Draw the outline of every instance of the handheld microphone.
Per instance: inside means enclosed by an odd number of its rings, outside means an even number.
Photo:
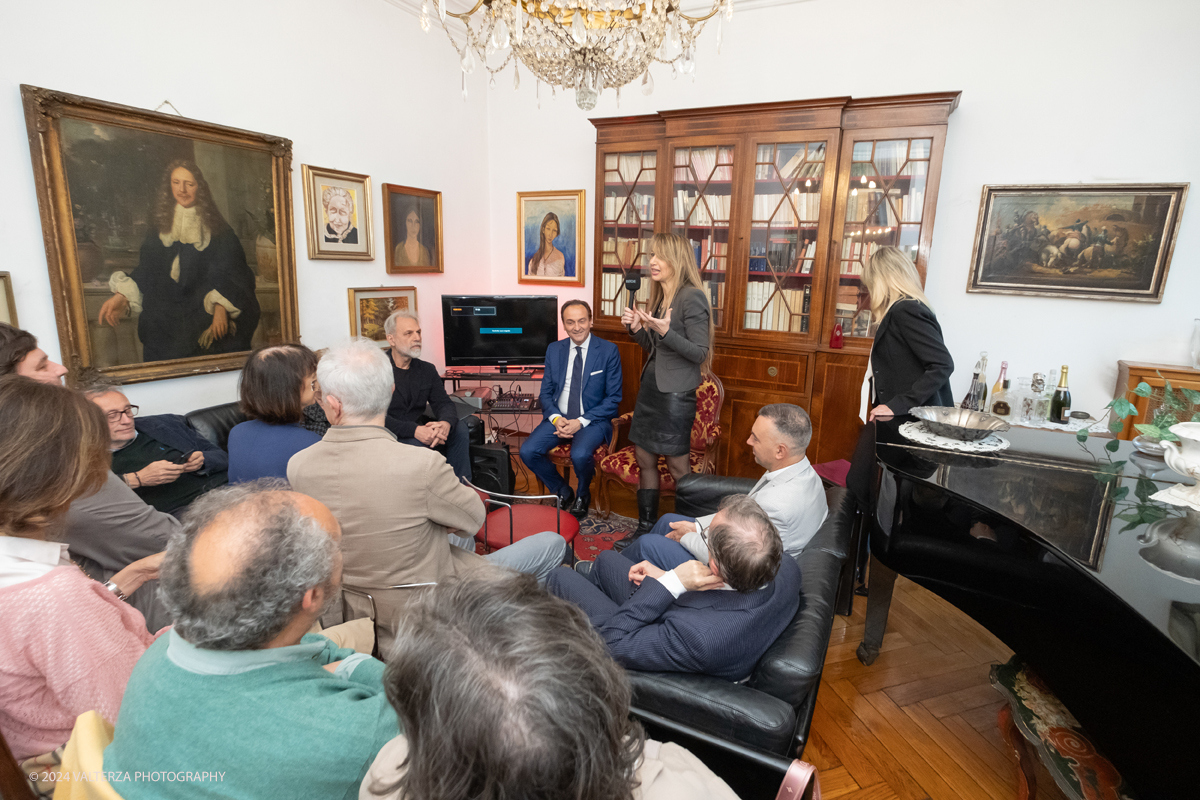
[[[628,298],[627,307],[633,308],[635,304],[636,295],[640,288],[642,280],[640,275],[627,275],[624,281],[624,285],[627,292]]]

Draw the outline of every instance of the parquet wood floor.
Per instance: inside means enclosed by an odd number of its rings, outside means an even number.
[[[1006,661],[1013,654],[989,632],[947,602],[902,577],[897,582],[888,628],[879,657],[871,667],[862,666],[854,654],[864,631],[866,598],[856,597],[852,616],[835,618],[810,738],[804,758],[819,767],[825,797],[851,800],[1010,800],[1016,796],[1016,776],[1013,758],[996,728],[996,715],[1002,701],[987,679],[991,663]],[[1066,800],[1039,764],[1038,798]]]

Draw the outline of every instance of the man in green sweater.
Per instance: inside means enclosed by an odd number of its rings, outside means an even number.
[[[339,648],[323,636],[306,634],[338,595],[341,582],[340,527],[328,508],[309,497],[289,491],[285,482],[270,479],[213,491],[192,504],[184,529],[172,536],[161,571],[160,591],[176,626],[152,645],[135,667],[124,696],[113,742],[104,751],[103,769],[120,780],[112,786],[127,800],[146,798],[357,798],[359,784],[382,745],[400,733],[397,717],[387,701],[382,684],[383,664],[372,657]]]

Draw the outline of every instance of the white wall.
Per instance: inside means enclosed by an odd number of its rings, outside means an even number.
[[[5,1],[0,40],[0,172],[6,178],[0,208],[7,232],[2,269],[12,272],[20,322],[56,360],[59,348],[18,84],[24,83],[144,108],[154,108],[166,98],[188,117],[293,139],[293,181],[300,328],[304,342],[317,349],[349,337],[346,287],[416,285],[430,361],[441,362],[440,294],[476,291],[480,270],[489,260],[485,82],[478,73],[469,78],[470,100],[462,101],[456,56],[440,30],[424,36],[413,16],[381,0],[207,0],[200,2],[49,0],[21,4]],[[373,262],[308,261],[303,223],[302,163],[369,174],[373,179],[376,258]],[[380,184],[387,182],[442,190],[446,242],[444,275],[388,276],[384,267]],[[127,393],[146,413],[179,412],[236,399],[237,372],[131,385]]]
[[[1186,364],[1193,318],[1200,317],[1200,198],[1193,196],[1185,213],[1162,305],[969,294],[965,291],[982,185],[986,184],[1200,181],[1200,151],[1193,145],[1200,115],[1195,96],[1200,70],[1194,35],[1200,28],[1200,4],[1187,0],[1154,0],[1139,4],[1110,0],[815,0],[795,5],[736,13],[717,56],[713,27],[700,42],[696,79],[670,79],[670,69],[654,66],[655,92],[644,98],[636,84],[626,88],[619,109],[610,89],[591,113],[579,111],[570,92],[551,102],[544,86],[540,112],[526,72],[520,92],[497,91],[488,102],[494,290],[517,291],[512,224],[516,190],[587,188],[589,209],[588,256],[593,255],[594,129],[587,118],[639,114],[665,109],[849,95],[860,97],[962,89],[961,107],[950,118],[927,286],[957,366],[953,381],[956,398],[964,393],[980,349],[990,353],[990,377],[994,380],[1001,360],[1009,360],[1010,374],[1026,376],[1055,364],[1070,364],[1074,406],[1098,413],[1111,397],[1118,359]],[[592,298],[590,271],[588,287],[577,295]]]

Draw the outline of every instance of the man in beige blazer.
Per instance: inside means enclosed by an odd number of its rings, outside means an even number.
[[[483,523],[486,510],[475,491],[461,483],[440,453],[400,443],[383,424],[393,391],[392,369],[386,354],[374,344],[362,339],[327,351],[318,365],[318,400],[332,425],[322,441],[294,455],[288,464],[288,478],[295,490],[320,500],[332,510],[343,529],[344,585],[368,592],[375,600],[382,654],[390,649],[395,622],[413,588],[391,588],[435,583],[446,576],[481,568],[504,567],[534,575],[540,582],[565,559],[566,543],[555,531],[540,532],[484,557],[452,544],[448,534],[473,535]],[[353,616],[367,616],[370,603],[350,591],[345,598]]]

